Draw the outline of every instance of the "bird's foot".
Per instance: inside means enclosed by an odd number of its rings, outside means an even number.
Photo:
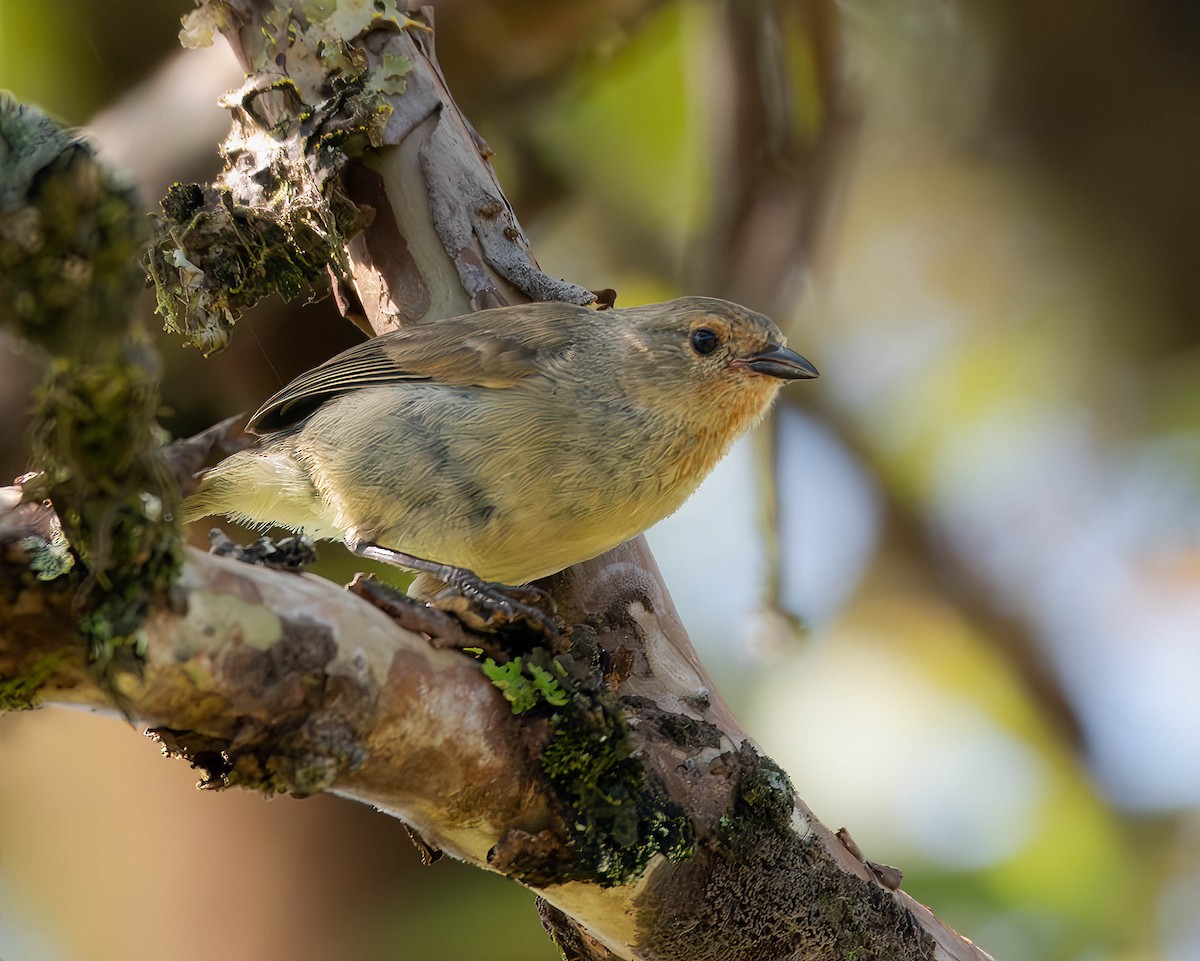
[[[521,623],[548,638],[556,637],[559,630],[554,619],[555,607],[553,599],[547,592],[533,586],[512,586],[484,580],[469,570],[427,560],[372,543],[348,544],[359,555],[419,572],[444,584],[445,588],[429,597],[429,603],[436,609],[453,614],[468,628],[481,631],[493,631],[502,627]]]
[[[490,631],[504,626],[522,623],[547,637],[553,638],[559,632],[553,616],[555,608],[553,598],[546,592],[533,586],[511,586],[483,580],[468,571],[456,569],[455,575],[447,579],[447,587],[430,599],[430,603],[437,609],[453,614],[469,627],[476,630]]]

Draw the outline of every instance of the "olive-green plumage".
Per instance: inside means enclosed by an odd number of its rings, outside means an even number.
[[[678,508],[736,439],[765,413],[784,380],[817,376],[810,364],[784,347],[783,334],[768,318],[721,299],[690,297],[664,303],[601,312],[560,303],[523,304],[410,326],[359,344],[293,381],[264,405],[250,425],[264,435],[255,447],[227,458],[204,476],[199,491],[184,504],[186,520],[219,513],[253,524],[276,524],[357,546],[370,543],[467,570],[491,580],[518,585],[588,559],[636,535]]]

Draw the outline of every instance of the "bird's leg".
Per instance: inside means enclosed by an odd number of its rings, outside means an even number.
[[[469,626],[486,628],[523,619],[536,629],[549,636],[558,633],[553,621],[542,609],[542,605],[554,609],[553,598],[540,588],[529,586],[511,586],[483,580],[470,570],[427,560],[371,542],[359,543],[348,542],[349,549],[360,556],[432,576],[454,590],[459,596],[444,604],[441,594],[431,600],[434,605],[467,618]],[[487,613],[488,618],[480,618],[453,601],[463,599],[470,605]]]

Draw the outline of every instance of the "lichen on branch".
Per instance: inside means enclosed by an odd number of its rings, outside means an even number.
[[[4,321],[20,336],[55,354],[76,352],[99,328],[125,327],[129,295],[142,285],[137,261],[147,234],[130,183],[98,166],[90,147],[79,136],[37,109],[0,92],[0,296]]]
[[[3,317],[17,335],[49,354],[47,379],[36,392],[32,434],[33,464],[41,473],[26,488],[53,501],[67,541],[82,564],[67,575],[80,580],[77,597],[78,627],[89,640],[92,657],[105,662],[136,645],[136,634],[153,598],[169,587],[180,564],[181,538],[174,516],[178,493],[158,455],[164,436],[154,420],[158,402],[156,368],[148,345],[131,321],[130,303],[144,282],[137,265],[148,234],[132,189],[121,177],[100,166],[85,141],[35,109],[4,96],[0,101],[0,153],[4,159],[0,192],[0,302],[10,306]]]
[[[224,35],[247,72],[247,84],[224,100],[233,115],[232,129],[222,149],[227,168],[212,186],[176,185],[164,201],[157,240],[148,263],[166,325],[206,352],[224,347],[242,311],[274,292],[287,299],[307,291],[322,296],[332,274],[339,292],[359,297],[375,332],[431,315],[428,319],[530,299],[589,304],[596,296],[585,288],[543,274],[487,160],[491,152],[469,125],[448,93],[433,51],[432,12],[427,8],[410,16],[395,0],[370,3],[303,0],[268,5],[247,0],[207,0],[187,17],[181,37],[187,47],[211,43],[215,31]]]
[[[241,312],[274,292],[287,301],[304,292],[325,293],[328,270],[343,279],[350,275],[345,245],[373,216],[369,208],[359,208],[347,197],[339,176],[347,160],[383,143],[383,131],[393,111],[386,97],[403,92],[412,62],[397,56],[369,59],[356,42],[365,32],[384,29],[398,31],[424,26],[396,10],[394,4],[335,5],[311,2],[298,5],[290,14],[266,15],[247,83],[222,101],[232,114],[232,128],[221,150],[226,167],[214,185],[175,184],[163,201],[156,239],[146,263],[167,326],[207,353],[224,347]],[[243,23],[228,4],[209,4],[193,12],[185,24],[184,40],[193,44],[211,40],[212,28],[234,31]]]
[[[532,719],[544,719],[533,738],[546,793],[558,815],[559,825],[534,837],[518,829],[499,842],[491,854],[491,866],[530,885],[541,886],[576,881],[594,882],[606,887],[628,884],[640,876],[657,853],[676,863],[691,856],[695,839],[693,825],[638,756],[625,704],[605,687],[600,657],[591,627],[574,624],[572,651],[556,657],[542,647],[499,664],[489,657],[481,669],[511,704],[513,713]]]

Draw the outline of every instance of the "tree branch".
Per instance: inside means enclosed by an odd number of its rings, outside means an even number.
[[[842,958],[856,944],[890,958],[986,958],[904,895],[883,886],[865,862],[811,816],[780,770],[760,755],[714,691],[685,637],[650,556],[636,542],[554,578],[556,596],[589,611],[566,609],[572,637],[557,662],[568,665],[574,697],[589,715],[612,707],[626,720],[613,758],[589,758],[578,729],[568,729],[545,707],[518,716],[471,658],[455,650],[438,650],[367,603],[318,578],[277,571],[189,551],[178,584],[144,624],[145,662],[140,671],[103,684],[86,668],[86,647],[74,627],[72,574],[44,584],[28,577],[29,563],[53,523],[47,508],[24,504],[0,516],[0,674],[10,684],[39,670],[37,701],[120,708],[204,772],[203,785],[305,794],[323,790],[364,801],[406,820],[431,845],[480,867],[519,877],[614,955],[629,958]],[[655,848],[633,877],[614,883],[611,845],[586,866],[563,821],[589,817],[601,847],[615,838],[600,836],[624,818],[636,847]],[[557,738],[579,752],[565,759],[573,772],[592,762],[605,788],[640,786],[656,804],[648,819],[636,810],[646,799],[629,795],[607,813],[544,764]],[[678,811],[690,829],[670,852],[656,848],[664,811]],[[639,759],[633,778],[603,776],[627,758]]]
[[[569,958],[654,959],[987,959],[987,955],[949,930],[814,818],[783,774],[740,728],[699,662],[641,538],[545,581],[559,606],[564,631],[551,645],[518,632],[474,638],[464,627],[427,640],[362,599],[318,579],[187,551],[173,587],[157,594],[135,638],[145,657],[137,668],[98,676],[89,667],[76,609],[91,572],[46,563],[58,551],[54,515],[11,491],[0,495],[0,675],[5,703],[68,703],[115,707],[153,728],[168,751],[191,759],[209,787],[240,785],[270,792],[333,792],[372,804],[413,824],[426,843],[478,866],[513,877],[541,894],[548,927]],[[339,243],[371,218],[355,195],[355,172],[372,171],[374,225],[328,257],[353,313],[356,298],[375,330],[419,316],[537,295],[591,298],[583,288],[543,281],[478,141],[452,105],[423,24],[377,17],[320,49],[336,51],[340,84],[320,79],[312,29],[333,27],[264,3],[229,2],[209,8],[255,75],[233,105],[237,119],[224,185],[178,194],[160,253],[160,285],[178,282],[185,313],[210,347],[229,332],[202,325],[232,311],[221,262],[190,245],[198,220],[261,226],[261,238],[301,233],[315,264],[320,242]],[[387,124],[358,123],[378,93],[388,102]],[[357,159],[328,152],[332,143],[348,150],[357,128],[370,144]],[[282,205],[265,172],[296,177]],[[474,646],[503,652],[489,664],[471,655]],[[251,238],[246,264],[265,263]],[[429,204],[409,207],[415,183]],[[467,650],[438,649],[428,641],[463,644]],[[399,617],[437,632],[434,621]]]

